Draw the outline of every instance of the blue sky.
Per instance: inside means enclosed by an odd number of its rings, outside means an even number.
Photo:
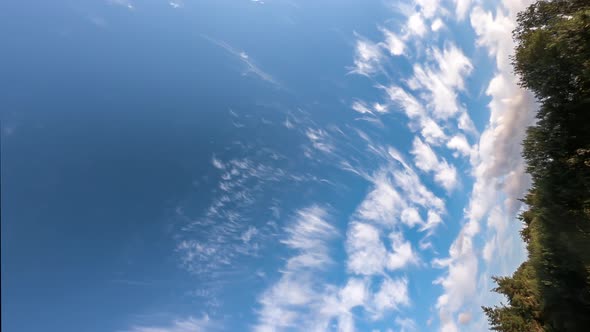
[[[509,62],[515,14],[526,6],[526,1],[419,0],[413,1],[185,0],[120,0],[60,1],[5,1],[0,4],[0,102],[2,162],[2,331],[101,331],[124,332],[279,331],[487,331],[479,306],[498,303],[490,276],[510,273],[526,255],[518,234],[518,201],[529,184],[520,152],[524,130],[533,120],[535,105],[532,96],[518,87]]]

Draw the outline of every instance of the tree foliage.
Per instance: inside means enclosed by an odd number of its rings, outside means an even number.
[[[521,77],[521,85],[534,93],[540,104],[536,124],[528,129],[523,145],[523,154],[533,181],[532,188],[523,200],[529,208],[519,216],[524,225],[521,234],[529,253],[528,258],[511,277],[494,277],[498,287],[493,290],[504,295],[509,302],[500,306],[483,308],[494,331],[590,331],[590,0],[559,0],[555,1],[538,1],[518,15],[518,25],[513,35],[517,44],[513,61],[514,70]]]

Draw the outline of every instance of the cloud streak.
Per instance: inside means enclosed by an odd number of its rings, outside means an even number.
[[[356,42],[355,48],[354,65],[349,73],[352,73],[367,76],[380,72],[382,68],[381,62],[384,58],[384,55],[379,45],[359,36]]]
[[[429,145],[424,143],[417,136],[414,140],[411,152],[414,156],[414,160],[416,167],[425,172],[430,172],[434,174],[434,180],[440,185],[448,191],[450,191],[456,187],[458,180],[457,172],[454,166],[450,165],[444,158],[439,158]]]
[[[219,325],[215,322],[210,319],[208,315],[205,315],[201,318],[188,317],[183,319],[177,319],[166,325],[144,326],[135,326],[128,330],[121,332],[198,332],[215,331],[219,331]]]
[[[268,73],[260,68],[255,62],[245,51],[241,51],[235,48],[229,44],[223,41],[215,39],[211,37],[205,35],[201,35],[202,38],[215,45],[223,49],[233,56],[236,59],[243,63],[245,67],[244,75],[251,74],[260,79],[278,87],[282,87],[282,84],[276,80],[273,76]]]
[[[292,327],[298,324],[313,321],[314,312],[312,307],[320,301],[322,292],[320,279],[316,278],[314,273],[325,268],[327,263],[331,262],[328,249],[328,242],[337,235],[336,228],[327,222],[328,215],[326,210],[318,206],[312,206],[296,212],[292,224],[286,228],[286,238],[281,242],[293,251],[293,255],[289,258],[279,280],[262,294],[259,301],[261,307],[258,313],[258,322],[254,329],[256,331],[275,331]]]

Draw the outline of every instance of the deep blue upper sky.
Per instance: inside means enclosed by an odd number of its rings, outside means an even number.
[[[326,331],[478,331],[487,328],[478,306],[499,301],[490,293],[490,275],[508,273],[524,257],[515,220],[516,200],[527,186],[520,156],[520,138],[534,108],[529,95],[518,89],[507,62],[514,14],[522,2],[419,1],[415,2],[369,1],[228,0],[182,1],[177,0],[7,1],[0,3],[0,88],[2,211],[2,330],[10,332],[47,331],[71,332]]]

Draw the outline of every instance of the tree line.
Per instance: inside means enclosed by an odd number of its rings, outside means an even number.
[[[512,61],[515,73],[519,76],[521,86],[533,92],[539,103],[536,124],[528,128],[523,144],[523,153],[532,182],[531,188],[522,200],[528,208],[518,216],[523,223],[521,235],[528,249],[528,259],[509,277],[493,277],[497,287],[493,290],[506,296],[507,302],[495,307],[482,307],[493,330],[515,332],[558,331],[590,331],[590,0],[556,0],[552,1],[538,1],[517,15],[517,27],[513,33],[516,46]]]

